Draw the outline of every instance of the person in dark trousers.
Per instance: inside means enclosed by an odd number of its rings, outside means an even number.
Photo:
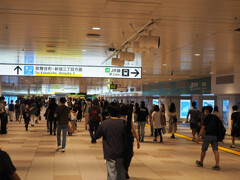
[[[16,100],[15,103],[16,103],[14,108],[15,110],[15,115],[16,121],[19,121],[20,113],[20,107],[19,100]]]
[[[47,114],[47,118],[49,122],[49,123],[50,134],[51,136],[53,131],[55,136],[56,134],[56,119],[54,118],[54,114],[56,110],[56,109],[58,106],[56,103],[56,102],[55,98],[51,98],[53,99],[50,99],[49,108]],[[54,123],[54,127],[53,125]]]
[[[147,119],[149,114],[148,110],[145,106],[145,102],[143,100],[140,105],[140,109],[139,107],[136,111],[137,116],[138,128],[138,134],[140,142],[144,142],[145,131],[145,127]]]
[[[97,129],[99,125],[100,121],[102,121],[101,111],[99,107],[99,103],[97,99],[94,99],[92,103],[92,107],[90,107],[88,111],[89,121],[89,130],[91,138],[91,143],[96,143],[95,135],[97,131]]]
[[[173,134],[172,135],[171,138],[175,139],[175,134],[173,133],[176,133],[177,129],[177,122],[178,124],[177,119],[176,107],[174,103],[171,103],[169,109],[169,114],[168,112],[169,120],[169,132]]]
[[[199,167],[203,167],[203,163],[206,153],[207,150],[209,146],[209,144],[211,144],[213,151],[215,157],[216,165],[211,168],[214,170],[220,170],[219,161],[218,142],[218,130],[217,121],[221,121],[220,120],[217,116],[211,114],[213,110],[214,109],[210,106],[206,106],[205,111],[206,116],[204,120],[203,125],[198,136],[196,140],[197,143],[199,143],[200,136],[204,133],[204,131],[206,132],[205,136],[203,140],[201,155],[200,157],[200,161],[198,160],[197,159],[196,163]]]
[[[5,99],[2,95],[0,98],[0,113],[1,127],[1,134],[6,134],[7,133],[6,128],[7,123],[6,120],[6,112],[4,103],[4,99]]]
[[[16,171],[16,169],[12,162],[10,157],[9,157],[8,153],[5,152],[0,149],[0,180],[21,180],[19,176]]]
[[[30,120],[30,112],[29,114],[30,110],[30,107],[28,101],[26,101],[25,104],[24,109],[22,109],[23,111],[23,115],[25,126],[25,130],[28,131],[28,127]]]
[[[66,140],[67,133],[70,110],[66,105],[65,107],[66,99],[63,97],[61,97],[60,100],[60,106],[57,107],[55,112],[54,117],[57,118],[57,150],[62,150],[62,152],[65,152]],[[62,132],[62,144],[61,141],[61,130]]]
[[[196,103],[194,100],[192,103],[192,109],[189,110],[187,116],[186,122],[188,122],[189,114],[190,116],[190,127],[192,131],[192,135],[193,135],[192,141],[195,141],[195,137],[197,132],[198,126],[200,126],[200,121],[201,121],[200,117],[201,113],[196,107]]]
[[[126,122],[120,119],[119,120],[120,110],[120,106],[113,102],[111,103],[110,103],[108,107],[108,111],[110,116],[110,118],[102,122],[100,126],[98,127],[97,132],[95,138],[98,139],[102,137],[103,137],[103,145],[104,159],[106,160],[107,172],[107,179],[110,180],[125,180],[126,178],[126,171],[124,165],[123,159],[124,149],[124,127],[126,126]]]
[[[235,140],[236,136],[240,141],[240,112],[238,112],[238,107],[239,106],[235,105],[232,107],[233,111],[233,112],[231,116],[231,130],[232,142],[232,146],[231,144],[230,148],[235,148]]]
[[[14,107],[13,100],[11,100],[11,103],[9,105],[9,110],[8,108],[9,116],[9,120],[12,121],[13,121],[14,113]]]

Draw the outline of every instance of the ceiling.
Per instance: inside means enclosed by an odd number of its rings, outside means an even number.
[[[112,53],[106,50],[110,47],[118,47],[130,36],[152,19],[160,19],[151,29],[152,35],[161,37],[161,44],[159,49],[152,49],[150,53],[146,54],[142,53],[142,68],[143,74],[141,80],[131,80],[115,79],[114,82],[123,86],[140,86],[147,83],[154,83],[172,80],[172,81],[179,80],[210,76],[210,74],[231,74],[234,70],[234,64],[239,62],[240,52],[240,32],[234,31],[235,29],[240,28],[240,0],[169,0],[90,0],[86,1],[82,0],[40,0],[36,1],[28,0],[0,0],[0,63],[13,62],[26,51],[35,51],[39,57],[38,61],[56,59],[60,64],[63,58],[66,62],[74,61],[76,64],[99,65]],[[34,77],[11,77],[7,76],[3,82],[3,89],[13,88],[40,87],[43,83],[79,85],[81,90],[84,90],[104,86],[108,83],[108,79],[92,78],[52,78],[48,77],[44,78]],[[99,34],[100,36],[96,38],[89,38],[85,34]],[[100,27],[102,30],[92,30],[92,27]],[[54,49],[55,52],[45,52],[50,49]],[[195,54],[200,54],[200,56],[195,56]]]

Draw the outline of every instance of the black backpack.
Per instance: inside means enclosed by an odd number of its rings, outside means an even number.
[[[224,140],[226,133],[226,129],[220,119],[215,115],[213,115],[214,118],[217,125],[217,130],[218,134],[217,137],[219,142],[222,142]]]

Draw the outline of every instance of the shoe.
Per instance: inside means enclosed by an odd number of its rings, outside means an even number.
[[[65,151],[64,147],[61,151],[64,152],[65,152]]]
[[[144,138],[143,139],[142,137],[141,142],[144,142]]]
[[[153,141],[157,141],[156,137]]]
[[[231,145],[230,148],[235,148],[235,145]]]
[[[34,127],[34,125],[30,125],[33,127]]]
[[[59,145],[56,150],[58,151],[59,150],[63,148],[61,147],[63,146]]]
[[[211,168],[214,170],[218,170],[219,171],[220,170],[220,166],[215,166]]]
[[[198,167],[203,167],[203,163],[202,163],[198,160],[196,160],[196,163]]]
[[[130,179],[129,175],[130,174],[126,173],[126,179]]]
[[[56,132],[54,132],[54,137],[56,134]]]
[[[160,139],[161,144],[163,141],[162,136]]]

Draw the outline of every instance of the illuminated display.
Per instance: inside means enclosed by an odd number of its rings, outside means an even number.
[[[190,108],[191,101],[189,100],[182,99],[181,101],[180,99],[180,118],[186,118],[189,110]]]
[[[213,100],[203,100],[203,106],[212,106],[213,109],[214,107],[215,101]]]

